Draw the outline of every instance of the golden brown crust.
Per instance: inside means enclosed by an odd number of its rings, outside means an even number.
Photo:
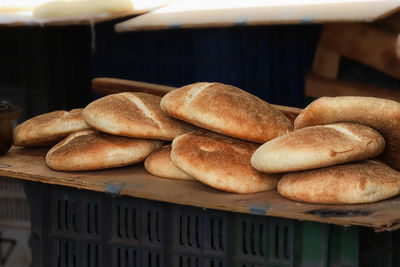
[[[263,100],[236,87],[218,83],[207,83],[203,82],[189,85],[182,87],[171,92],[164,96],[161,102],[161,108],[170,115],[174,117],[188,122],[203,128],[226,135],[255,142],[263,143],[275,137],[286,133],[292,130],[293,126],[289,119],[279,111]]]
[[[37,116],[30,119],[17,126],[14,131],[14,145],[17,146],[29,147],[42,146],[51,146],[64,138],[73,132],[90,128],[84,121],[82,117],[82,109],[74,109],[68,112],[66,111],[55,111]]]
[[[98,131],[90,130],[86,130],[73,133],[50,149],[46,156],[46,162],[50,168],[55,170],[70,171],[83,171],[110,168],[128,165],[144,160],[151,152],[162,145],[162,141],[146,139],[140,139],[116,136],[109,135]]]
[[[172,148],[171,145],[167,145],[161,147],[150,154],[146,159],[144,163],[145,169],[151,174],[159,177],[166,178],[182,180],[195,180],[195,179],[174,165],[171,159],[171,152]]]
[[[175,165],[198,180],[212,187],[225,191],[239,193],[251,193],[271,190],[275,188],[280,175],[272,174],[264,174],[257,171],[250,165],[250,157],[259,145],[254,143],[239,140],[203,130],[184,134],[174,139],[172,146],[171,159]]]
[[[385,145],[385,140],[377,131],[369,127],[362,125],[350,123],[336,123],[336,124],[312,126],[296,130],[292,132],[274,139],[266,143],[256,150],[252,157],[251,161],[253,167],[260,171],[270,173],[289,172],[329,166],[343,163],[372,158],[376,157],[383,152]]]
[[[332,204],[349,204],[374,202],[395,196],[400,193],[400,173],[392,169],[384,163],[374,160],[368,160],[355,163],[346,164],[311,170],[285,174],[278,184],[278,192],[289,199],[306,202]]]
[[[321,124],[329,124],[339,122],[351,122],[366,125],[378,131],[385,139],[386,144],[384,152],[381,157],[383,161],[396,170],[400,170],[400,103],[390,100],[371,97],[341,96],[343,97],[325,97],[317,99],[304,109],[295,120],[295,130],[309,126]]]
[[[161,110],[160,105],[161,97],[144,93],[133,93],[127,92],[106,96],[91,103],[83,110],[83,116],[86,122],[92,127],[103,132],[121,136],[167,140],[171,140],[178,135],[196,129],[196,127],[185,123],[169,116]]]

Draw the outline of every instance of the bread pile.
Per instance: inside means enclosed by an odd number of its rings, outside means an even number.
[[[182,180],[196,180],[216,189],[236,193],[251,193],[276,189],[280,194],[290,199],[307,202],[336,204],[347,203],[366,203],[392,197],[400,193],[400,102],[368,97],[350,97],[320,98],[305,108],[293,122],[280,111],[261,99],[236,87],[219,83],[200,82],[181,87],[166,94],[163,98],[143,93],[122,93],[106,96],[91,103],[82,110],[58,111],[36,117],[22,124],[15,129],[14,137],[16,146],[53,146],[46,155],[46,162],[51,169],[66,171],[83,171],[119,167],[143,161],[147,172],[159,177]]]
[[[14,134],[14,146],[53,146],[46,155],[46,163],[52,169],[62,171],[86,171],[125,166],[142,161],[153,151],[157,149],[167,140],[171,141],[178,135],[196,129],[196,127],[170,117],[160,110],[161,97],[142,93],[120,93],[101,98],[91,103],[86,108],[68,112],[64,111],[57,111],[41,115],[33,118],[16,127]]]
[[[292,131],[293,126],[290,120],[278,110],[259,98],[236,87],[222,84],[201,82],[185,86],[166,94],[161,101],[161,109],[171,116],[202,128],[198,131],[186,133],[175,138],[172,143],[171,160],[178,168],[189,174],[197,180],[216,189],[237,193],[251,193],[275,189],[281,175],[262,173],[252,168],[250,158],[259,145],[258,143],[262,143]]]
[[[337,204],[365,203],[377,201],[395,196],[400,193],[400,128],[400,104],[394,101],[369,97],[346,97],[325,97],[318,99],[305,108],[295,120],[293,132],[265,143],[252,155],[252,166],[260,171],[271,173],[284,173],[277,186],[278,192],[288,198],[299,201],[318,203]]]
[[[184,180],[197,180],[221,190],[239,193],[249,193],[275,189],[281,174],[260,173],[251,166],[250,158],[260,144],[293,130],[293,123],[281,112],[259,98],[233,86],[216,83],[203,83],[189,84],[162,97],[141,93],[122,93],[106,96],[95,101],[77,112],[58,111],[35,117],[18,126],[14,134],[15,146],[52,146],[46,156],[46,163],[52,169],[62,171],[88,171],[129,165],[146,159],[144,165],[149,172],[160,177]],[[173,141],[171,145],[162,146],[166,141]],[[75,115],[72,121],[71,114]]]

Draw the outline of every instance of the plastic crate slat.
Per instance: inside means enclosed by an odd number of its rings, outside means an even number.
[[[68,199],[64,200],[64,209],[63,213],[64,217],[64,225],[66,230],[69,231],[71,230],[70,225],[71,214],[71,210],[70,203]]]
[[[123,207],[119,206],[118,209],[118,233],[119,237],[124,238],[125,236],[125,230],[124,226],[125,216]]]
[[[131,226],[132,224],[132,218],[133,216],[128,207],[125,207],[125,211],[124,209],[125,215],[125,221],[126,237],[129,238],[133,238],[133,230]]]
[[[147,241],[153,242],[154,240],[155,242],[154,237],[155,232],[154,225],[154,221],[153,223],[154,217],[153,219],[152,212],[149,210],[147,210],[147,218],[146,222],[147,234]]]
[[[195,215],[194,221],[194,225],[193,229],[194,229],[192,233],[193,233],[193,237],[195,241],[194,244],[196,248],[201,248],[200,234],[199,223],[199,216],[197,215]]]
[[[139,239],[138,238],[138,227],[137,216],[137,212],[136,208],[132,208],[131,213],[132,211],[132,235],[135,240]]]
[[[243,221],[242,224],[242,229],[243,227],[242,234],[242,238],[243,242],[242,249],[243,253],[246,255],[250,254],[250,240],[249,238],[250,234],[249,225],[247,221]]]
[[[64,259],[65,258],[64,253],[65,250],[64,249],[63,242],[60,241],[58,242],[57,251],[58,249],[57,254],[57,266],[62,267],[62,264],[63,266],[65,262]]]
[[[86,224],[87,228],[86,229],[87,233],[91,234],[94,233],[94,229],[93,224],[95,218],[94,217],[94,213],[93,208],[91,203],[86,203],[85,209],[86,211]]]
[[[77,213],[76,201],[71,201],[71,214],[70,214],[68,223],[70,226],[71,231],[76,232],[78,231],[76,221],[76,211]]]
[[[109,266],[167,267],[171,266],[228,267],[264,267],[321,266],[325,264],[336,266],[357,266],[358,258],[350,257],[343,250],[347,249],[354,250],[357,246],[349,246],[357,237],[358,232],[345,232],[342,227],[335,228],[331,226],[316,223],[312,225],[287,219],[204,209],[129,197],[117,197],[95,192],[42,184],[33,186],[29,183],[26,188],[32,207],[42,207],[30,216],[40,215],[44,210],[48,216],[33,219],[36,239],[32,244],[36,246],[32,267]],[[317,234],[310,244],[303,235]],[[395,264],[395,253],[391,253],[392,259],[383,263]],[[47,259],[42,261],[39,257],[52,257],[51,265]],[[333,243],[336,247],[331,247],[332,236],[337,236]],[[49,202],[53,203],[50,209],[46,208]],[[400,237],[396,237],[396,242],[400,244]],[[302,247],[308,243],[311,247]],[[41,201],[40,205],[34,201]]]
[[[216,267],[224,267],[226,266],[223,261],[216,259],[206,259],[205,262],[205,266]]]
[[[180,213],[179,220],[179,242],[181,246],[185,246],[187,243],[187,239],[185,234],[187,231],[185,221],[185,216],[184,216],[181,214]]]
[[[150,205],[143,210],[144,214],[144,227],[146,230],[146,239],[143,241],[147,242],[153,246],[158,246],[162,241],[163,227],[162,210],[157,207],[155,207],[151,205]]]
[[[75,259],[74,256],[76,253],[76,251],[75,242],[71,242],[69,245],[67,250],[68,254],[67,256],[68,260],[68,267],[75,267],[76,265]]]
[[[63,230],[66,229],[65,226],[65,216],[64,209],[65,211],[64,205],[64,201],[60,199],[59,199],[57,203],[58,205],[57,211],[58,219],[58,228],[59,230]]]
[[[186,231],[187,229],[186,233],[189,247],[194,247],[195,245],[195,233],[194,218],[191,216],[187,216],[187,221],[185,223],[187,224]]]
[[[137,253],[136,249],[132,249],[120,247],[118,247],[116,257],[113,257],[116,259],[115,264],[112,265],[114,266],[121,267],[130,266],[134,267],[138,267],[140,266],[138,263]]]
[[[266,226],[264,224],[260,224],[259,227],[259,241],[258,239],[259,248],[258,252],[261,257],[264,257],[265,255],[266,237],[265,238],[266,233],[265,228],[266,230]]]
[[[179,262],[174,266],[185,267],[194,267],[207,266],[205,263],[204,266],[199,258],[200,257],[188,256],[179,256]]]
[[[143,258],[142,265],[144,267],[161,267],[162,265],[162,260],[160,256],[159,252],[153,251],[143,251],[143,255],[142,260]]]
[[[157,242],[161,242],[162,234],[163,229],[162,229],[161,225],[162,225],[161,219],[162,221],[162,216],[161,216],[159,211],[157,210],[155,213],[155,230],[156,236],[155,238]]]

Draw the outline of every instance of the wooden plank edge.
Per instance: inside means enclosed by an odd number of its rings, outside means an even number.
[[[359,96],[376,97],[388,99],[396,101],[400,101],[400,91],[384,88],[382,88],[370,85],[353,82],[343,81],[318,76],[314,74],[309,74],[306,76],[305,95],[316,98],[327,96],[331,97],[340,96]]]
[[[92,92],[102,95],[106,95],[115,93],[128,92],[142,92],[162,96],[177,88],[174,87],[150,83],[114,78],[102,77],[100,78],[94,78],[92,81]]]
[[[400,31],[400,12],[395,12],[392,14],[376,21],[375,24],[386,29],[395,33],[399,33]]]
[[[399,13],[400,13],[400,6],[397,7],[386,12],[382,14],[375,18],[375,20],[378,20],[385,19],[391,16],[397,16],[394,14]]]
[[[266,207],[264,214],[257,214],[260,215],[290,219],[302,221],[312,221],[322,223],[339,225],[344,227],[357,226],[369,227],[374,229],[376,231],[392,231],[400,228],[399,221],[394,221],[389,224],[385,224],[362,222],[351,222],[351,217],[334,217],[328,218],[310,214],[304,214],[300,217],[298,213],[270,211]],[[99,192],[106,193],[105,186],[95,186],[92,184],[79,183],[77,179],[64,179],[60,181],[53,179],[45,179],[38,177],[29,176],[22,173],[8,172],[0,169],[0,176],[2,176],[24,180],[49,184],[76,188]],[[176,204],[180,205],[191,206],[207,209],[214,209],[232,212],[232,207],[223,205],[205,205],[201,202],[197,202],[193,201],[189,204],[179,198],[167,199],[157,194],[149,195],[148,192],[142,194],[140,190],[131,191],[121,190],[121,194],[117,196],[127,196]],[[252,214],[250,207],[246,208],[240,208],[236,207],[234,212],[248,214]]]
[[[301,108],[285,106],[281,105],[271,104],[274,108],[278,109],[283,112],[288,112],[298,114],[303,110]]]

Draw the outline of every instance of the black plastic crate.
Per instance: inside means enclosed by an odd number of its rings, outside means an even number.
[[[400,243],[399,232],[381,233],[374,233],[372,229],[357,227],[343,227],[313,222],[308,222],[272,217],[199,208],[124,196],[115,196],[104,193],[25,181],[24,186],[30,204],[32,231],[30,245],[32,249],[32,266],[48,266],[73,267],[86,266],[123,267],[127,266],[142,267],[210,267],[323,266],[398,266],[398,247]],[[373,254],[379,247],[381,251]]]

